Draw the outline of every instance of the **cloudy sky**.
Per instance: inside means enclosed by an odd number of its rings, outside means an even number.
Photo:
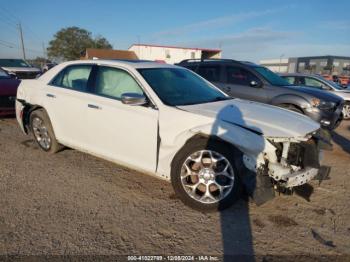
[[[43,56],[43,46],[47,46],[55,33],[63,27],[78,26],[87,29],[95,35],[101,35],[107,38],[116,49],[127,49],[131,44],[140,42],[150,44],[174,45],[190,47],[222,48],[224,57],[257,62],[262,59],[297,56],[322,55],[339,55],[350,56],[350,0],[334,0],[283,1],[267,0],[263,1],[253,0],[247,1],[233,0],[195,0],[177,1],[155,0],[140,1],[102,0],[97,1],[87,0],[83,1],[75,0],[46,1],[40,0],[27,1],[23,0],[14,1],[0,0],[0,57],[21,57],[17,25],[20,21],[23,27],[26,50],[29,57]]]

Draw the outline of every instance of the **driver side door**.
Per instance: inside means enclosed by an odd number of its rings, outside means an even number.
[[[104,66],[98,66],[94,78],[92,94],[90,94],[86,105],[87,125],[86,129],[89,137],[89,148],[96,154],[116,162],[149,172],[153,172],[156,170],[158,129],[158,111],[150,102],[146,105],[140,106],[127,105],[122,103],[121,98],[122,94],[129,93],[145,94],[139,82],[126,70],[119,68]]]

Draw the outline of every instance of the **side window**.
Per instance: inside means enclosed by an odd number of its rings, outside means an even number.
[[[88,89],[88,80],[92,69],[92,65],[77,65],[73,66],[70,66],[61,71],[54,79],[51,83],[56,86],[63,87],[74,90],[79,91],[86,92]]]
[[[295,83],[295,77],[289,76],[285,77],[282,77],[286,80],[287,80],[288,83],[294,85]]]
[[[305,77],[305,84],[306,86],[315,87],[321,89],[322,89],[323,85],[321,82],[313,78],[307,77]]]
[[[120,100],[123,93],[133,93],[144,94],[141,88],[132,76],[123,70],[107,67],[99,67],[96,77],[95,88],[95,94],[117,99]]]
[[[250,82],[252,81],[261,82],[260,79],[250,72],[242,68],[230,66],[228,67],[227,68],[227,82],[230,84],[242,85],[246,86],[250,86]]]
[[[197,73],[207,80],[211,82],[219,82],[220,80],[220,66],[218,65],[212,65],[210,66],[199,66]]]

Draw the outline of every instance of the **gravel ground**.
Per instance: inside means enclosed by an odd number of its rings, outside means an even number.
[[[334,133],[335,147],[333,151],[325,153],[325,162],[332,167],[331,179],[322,182],[314,181],[291,196],[278,196],[259,208],[253,203],[242,200],[231,208],[221,213],[202,214],[185,206],[176,198],[170,185],[166,182],[73,150],[68,149],[52,156],[40,151],[32,138],[21,133],[14,119],[1,119],[0,126],[0,254],[33,255],[45,254],[49,255],[72,254],[117,255],[123,254],[156,255],[197,255],[248,254],[260,255],[264,254],[293,256],[302,254],[307,255],[350,255],[350,192],[350,122],[344,122]]]

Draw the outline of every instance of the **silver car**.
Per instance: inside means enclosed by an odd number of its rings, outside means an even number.
[[[292,73],[288,74],[281,74],[281,76],[287,80],[291,84],[299,86],[304,86],[316,88],[328,91],[333,93],[344,99],[345,103],[343,109],[343,119],[350,119],[350,89],[345,89],[333,82],[326,79],[319,75],[310,74]]]

